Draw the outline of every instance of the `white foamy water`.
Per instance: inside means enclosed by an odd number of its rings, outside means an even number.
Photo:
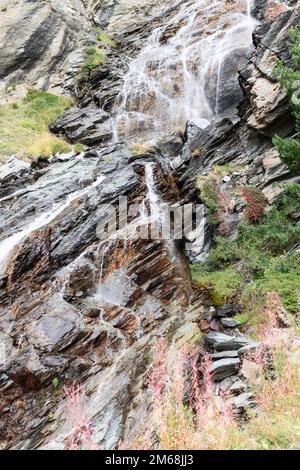
[[[145,220],[145,222],[152,220],[154,222],[160,220],[161,216],[161,200],[159,195],[155,187],[154,176],[154,168],[155,166],[153,162],[148,162],[144,164],[145,170],[145,180],[147,191],[146,197],[142,204],[142,215],[141,213],[142,220]],[[149,210],[148,210],[147,206],[149,206]],[[150,215],[149,213],[150,209]]]
[[[102,174],[92,184],[81,190],[74,192],[67,196],[66,200],[62,203],[55,204],[50,210],[43,213],[38,216],[21,230],[17,232],[13,235],[5,239],[0,242],[0,270],[3,270],[7,259],[12,250],[24,239],[30,235],[34,231],[46,226],[50,223],[66,209],[75,200],[80,198],[89,192],[93,188],[97,187],[102,183],[105,178]]]
[[[209,121],[220,112],[221,79],[226,59],[238,50],[248,49],[252,42],[252,33],[256,22],[251,16],[251,0],[237,1],[230,4],[220,0],[195,0],[183,4],[176,15],[172,17],[166,25],[154,29],[146,44],[135,59],[130,61],[128,71],[123,77],[123,88],[119,96],[115,114],[111,124],[115,141],[137,137],[142,140],[147,136],[162,132],[166,133],[184,125],[188,120],[205,119]],[[211,100],[206,97],[213,92],[206,89],[214,83],[213,91],[216,95],[215,106],[211,107]]]

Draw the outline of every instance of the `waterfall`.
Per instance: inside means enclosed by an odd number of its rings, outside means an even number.
[[[252,0],[246,0],[247,2],[247,15],[250,19],[252,15],[251,16],[252,6]]]
[[[22,230],[9,237],[5,239],[0,242],[0,270],[5,268],[5,262],[9,255],[16,246],[24,239],[33,232],[49,224],[58,216],[68,207],[70,206],[73,201],[82,197],[86,194],[92,189],[95,188],[101,184],[105,178],[102,174],[93,183],[82,190],[75,191],[69,195],[63,203],[56,204],[48,211],[40,215],[30,223]]]
[[[123,87],[116,101],[111,124],[115,142],[125,139],[151,141],[159,134],[173,132],[176,128],[185,126],[186,121],[204,119],[210,122],[220,111],[221,77],[226,58],[232,56],[233,52],[249,48],[252,43],[252,33],[256,22],[251,16],[251,0],[246,0],[247,8],[241,8],[239,1],[227,4],[222,0],[192,0],[181,5],[175,16],[168,19],[167,23],[154,29],[145,45],[135,59],[129,61],[128,70],[123,77]],[[216,92],[216,103],[212,105],[211,95]]]

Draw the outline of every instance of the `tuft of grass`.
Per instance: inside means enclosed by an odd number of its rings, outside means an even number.
[[[85,54],[85,59],[80,72],[77,78],[80,80],[86,80],[89,78],[91,71],[92,71],[99,66],[104,63],[105,59],[105,53],[103,49],[101,48],[94,47],[90,47],[86,49]]]
[[[72,99],[67,97],[59,96],[33,89],[28,91],[26,98],[12,103],[6,104],[0,107],[0,159],[13,154],[22,157],[28,156],[33,157],[42,156],[47,157],[58,151],[67,151],[71,149],[70,145],[50,133],[49,127],[66,109],[72,105]]]
[[[116,46],[116,42],[106,33],[103,30],[99,29],[98,32],[97,36],[97,40],[102,44],[111,48],[115,48]]]

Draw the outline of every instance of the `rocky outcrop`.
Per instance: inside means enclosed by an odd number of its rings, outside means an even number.
[[[5,0],[1,13],[1,30],[0,41],[1,45],[0,62],[0,78],[12,83],[26,82],[44,89],[62,90],[67,84],[65,74],[68,76],[67,83],[78,71],[79,67],[83,60],[83,51],[90,36],[89,30],[91,26],[87,18],[84,3],[80,0],[70,0],[62,2],[53,0],[47,2],[17,1]]]
[[[156,0],[137,0],[133,2],[129,0],[109,0],[101,1],[69,0],[62,2],[55,0],[33,2],[29,0],[24,1],[4,0],[1,6],[0,31],[0,42],[1,46],[0,59],[0,79],[12,84],[24,82],[28,85],[60,93],[74,91],[78,75],[85,59],[85,52],[88,46],[100,47],[96,39],[97,33],[96,28],[107,29],[110,34],[121,36],[127,29],[136,28],[137,23],[145,24],[145,17],[149,20],[159,15],[166,7]],[[14,27],[18,23],[18,30]]]
[[[91,10],[95,24],[111,33],[115,33],[126,30],[130,28],[135,27],[140,23],[144,23],[145,18],[152,18],[165,11],[166,7],[175,3],[170,0],[166,0],[163,5],[160,0],[118,0],[105,0],[103,1],[95,0],[91,2]]]
[[[187,308],[191,292],[189,273],[185,259],[175,245],[170,245],[163,240],[143,238],[122,239],[122,228],[118,236],[110,239],[107,233],[103,239],[101,228],[110,220],[110,209],[118,206],[120,197],[128,197],[128,204],[137,204],[138,212],[131,215],[124,229],[132,233],[147,223],[139,214],[148,191],[145,178],[146,164],[155,169],[155,189],[163,200],[173,202],[180,197],[167,165],[158,153],[135,158],[124,146],[114,146],[104,151],[91,151],[70,160],[44,164],[43,174],[35,179],[36,169],[31,167],[32,181],[26,187],[1,199],[1,270],[1,332],[5,337],[5,347],[1,353],[1,395],[4,407],[9,409],[8,421],[10,427],[15,429],[16,437],[7,430],[1,441],[21,448],[65,446],[66,431],[62,426],[63,420],[57,419],[56,432],[50,422],[52,439],[45,439],[49,423],[48,416],[54,403],[62,400],[62,387],[56,398],[52,396],[54,378],[66,384],[74,380],[85,383],[90,392],[90,412],[100,426],[96,437],[109,448],[116,446],[122,437],[127,414],[136,401],[146,404],[149,398],[142,398],[146,370],[150,365],[150,349],[156,336],[173,330],[172,336],[183,336],[197,342],[201,335],[197,326],[199,307],[183,315],[183,309]],[[11,161],[1,169],[4,176],[11,174],[12,166]],[[18,410],[15,405],[25,392],[24,409]],[[136,427],[143,416],[135,416]],[[61,436],[61,445],[56,442],[56,434]],[[129,392],[130,384],[136,387],[135,392]]]
[[[239,221],[239,215],[244,209],[244,203],[234,195],[235,190],[244,186],[254,186],[262,190],[267,200],[271,204],[284,189],[285,184],[299,181],[299,177],[290,174],[287,167],[283,165],[276,150],[273,145],[272,140],[274,133],[284,136],[292,135],[294,128],[288,96],[276,81],[273,72],[277,59],[281,59],[286,65],[291,65],[291,58],[287,49],[288,31],[300,21],[300,9],[291,9],[281,14],[274,20],[257,27],[254,34],[255,52],[248,65],[240,71],[240,83],[243,90],[245,99],[239,109],[239,115],[233,119],[218,119],[210,126],[185,136],[186,142],[180,157],[174,160],[174,166],[179,174],[183,191],[187,199],[201,201],[201,196],[196,184],[197,178],[209,175],[215,166],[227,165],[233,169],[221,182],[219,189],[233,198],[232,208],[228,212],[226,223],[230,235],[235,236],[237,223],[232,224],[232,220]],[[193,258],[199,259],[207,252],[208,240],[205,247],[200,245],[200,251],[193,254]],[[212,228],[207,223],[203,229],[206,234],[211,233]],[[204,237],[202,232],[199,237]]]

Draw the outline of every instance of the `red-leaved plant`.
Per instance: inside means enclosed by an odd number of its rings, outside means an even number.
[[[264,214],[266,209],[267,201],[263,193],[259,189],[250,187],[243,187],[242,190],[242,195],[245,200],[247,204],[247,208],[245,212],[246,217],[250,222],[258,223]]]

